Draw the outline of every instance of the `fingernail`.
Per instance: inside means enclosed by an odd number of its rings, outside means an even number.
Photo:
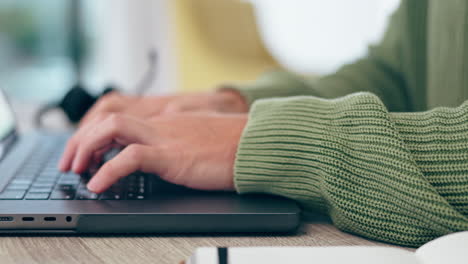
[[[58,166],[61,171],[65,171],[67,170],[66,161],[64,158],[62,158],[59,163]]]
[[[92,192],[97,192],[98,187],[96,183],[94,182],[96,181],[90,181],[87,185],[88,190],[90,190]]]
[[[76,159],[74,159],[72,163],[72,168],[71,166],[72,170],[72,171],[77,172],[78,168],[78,163]]]

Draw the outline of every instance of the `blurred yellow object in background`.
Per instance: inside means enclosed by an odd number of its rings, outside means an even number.
[[[170,1],[173,14],[173,26],[176,40],[177,74],[179,90],[184,91],[193,91],[207,89],[211,89],[216,85],[228,81],[241,81],[254,79],[268,68],[279,67],[277,63],[263,46],[256,26],[253,8],[249,3],[238,0],[176,0]]]

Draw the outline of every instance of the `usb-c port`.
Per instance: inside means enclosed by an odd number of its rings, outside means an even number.
[[[10,216],[0,216],[0,222],[9,222],[14,220],[14,218]]]
[[[47,221],[56,221],[56,217],[44,217],[44,220]]]
[[[34,221],[34,217],[24,217],[23,216],[22,221]]]

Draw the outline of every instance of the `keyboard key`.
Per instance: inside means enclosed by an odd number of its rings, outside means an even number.
[[[113,193],[105,193],[101,195],[100,200],[121,200],[122,198],[123,197],[119,194]]]
[[[47,188],[47,187],[38,188],[34,188],[34,187],[29,190],[30,193],[48,193],[52,192],[52,187]]]
[[[126,179],[131,182],[135,181],[136,179],[136,174],[131,174],[127,176]]]
[[[57,178],[61,175],[60,174],[59,172],[51,173],[53,172],[46,172],[44,171],[40,173],[37,177],[38,178]]]
[[[38,177],[35,181],[37,183],[55,183],[57,181],[57,177],[46,177],[40,176],[42,177]]]
[[[133,200],[143,200],[145,199],[145,195],[139,194],[137,195],[135,195],[131,197],[128,197],[128,199]]]
[[[41,165],[39,164],[29,164],[31,165],[27,165],[21,169],[20,173],[23,174],[30,174],[34,175],[41,169]]]
[[[69,172],[68,173],[64,173],[60,175],[61,180],[78,180],[78,182],[81,178],[81,176],[77,174]]]
[[[58,184],[55,188],[55,189],[60,190],[76,190],[78,185],[76,184]]]
[[[32,180],[36,177],[35,176],[34,174],[20,174],[16,175],[15,179],[24,180]]]
[[[58,183],[63,184],[76,184],[80,182],[80,179],[76,178],[69,178],[65,177],[64,179],[63,177],[58,180]]]
[[[83,195],[77,195],[76,199],[79,200],[97,200],[99,198],[98,195],[99,194],[93,194],[85,195],[81,194]]]
[[[50,199],[55,200],[71,200],[75,197],[74,192],[64,191],[60,191],[56,190],[58,191],[53,191],[50,197]]]
[[[79,182],[83,184],[87,184],[88,183],[90,179],[88,178],[81,178]]]
[[[24,195],[25,195],[25,191],[9,191],[7,190],[0,194],[0,200],[19,200],[23,199]]]
[[[26,196],[25,199],[28,200],[47,200],[49,196],[49,193],[33,193],[29,192]]]
[[[21,184],[28,185],[32,184],[33,181],[32,180],[24,179],[14,179],[10,184],[14,185],[17,184]]]
[[[81,183],[78,185],[78,190],[81,191],[86,191],[84,192],[89,191],[86,185],[87,184]]]
[[[145,195],[144,194],[140,194],[132,192],[128,192],[127,195],[127,199],[132,200],[141,200],[145,199]]]
[[[124,189],[125,189],[123,185],[119,183],[120,184],[115,184],[110,187],[109,190],[116,192],[119,192],[123,190]]]
[[[76,199],[81,200],[94,200],[98,199],[99,195],[95,193],[93,193],[88,190],[81,189],[80,191],[79,189],[76,195]]]
[[[54,183],[58,180],[55,178],[38,178],[33,182],[36,183],[41,183],[56,184]]]
[[[81,179],[77,178],[62,177],[57,181],[60,183],[68,184],[65,182],[77,183],[81,181],[79,180]]]
[[[79,180],[67,179],[63,180],[65,179],[61,179],[56,183],[60,184],[69,185],[67,184],[75,185],[80,183],[80,181]]]
[[[29,187],[29,185],[21,184],[12,184],[8,185],[6,189],[9,190],[27,190]]]
[[[65,177],[61,177],[59,180],[59,182],[68,182],[79,183],[81,180],[81,178],[77,178]]]
[[[36,184],[35,182],[32,186],[32,188],[51,188],[55,185],[54,183],[38,182]]]
[[[39,177],[50,178],[54,178],[58,177],[60,173],[56,170],[56,169],[52,171],[48,170],[42,171],[39,175]]]
[[[139,183],[144,183],[145,181],[145,176],[143,175],[139,175],[138,178]]]

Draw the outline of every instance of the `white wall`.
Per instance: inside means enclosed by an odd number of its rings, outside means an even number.
[[[102,0],[98,1],[88,0],[86,2],[88,13],[89,25],[94,26],[88,31],[93,31],[94,40],[93,53],[89,62],[90,66],[86,75],[87,83],[99,89],[108,82],[112,82],[130,92],[140,80],[148,67],[148,60],[147,56],[150,49],[154,47],[158,52],[159,57],[157,77],[153,86],[149,93],[155,94],[166,93],[176,89],[175,62],[171,32],[170,20],[168,12],[168,0],[140,0],[136,1],[126,0]]]
[[[267,48],[280,63],[290,70],[303,74],[314,73],[324,74],[332,72],[344,63],[351,62],[365,53],[369,44],[379,40],[386,27],[388,15],[398,6],[399,0],[292,0],[285,1],[277,0],[247,0],[254,4],[261,35]],[[126,0],[84,0],[88,8],[87,17],[95,44],[86,76],[86,83],[98,91],[108,82],[113,82],[129,92],[138,83],[148,66],[147,53],[152,46],[159,51],[159,68],[156,82],[150,93],[167,93],[177,90],[176,64],[172,30],[168,9],[170,0],[140,0],[136,1]]]
[[[262,37],[268,49],[279,62],[288,69],[301,73],[319,73],[323,74],[335,71],[340,65],[352,61],[365,54],[368,45],[379,40],[386,27],[388,15],[398,6],[399,0],[290,0],[286,1],[264,0],[249,0],[255,5],[258,23]]]

